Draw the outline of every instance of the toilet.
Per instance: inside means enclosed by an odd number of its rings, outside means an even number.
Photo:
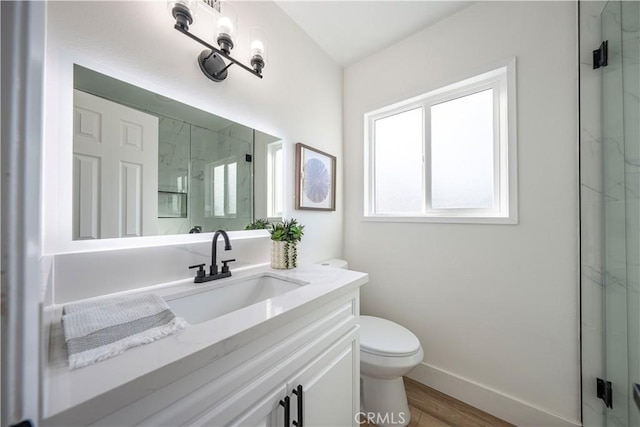
[[[423,350],[418,339],[412,332],[400,325],[386,319],[370,316],[360,315],[360,322],[361,408],[365,414],[373,413],[376,426],[406,426],[411,419],[402,377],[422,362],[424,355]]]
[[[377,317],[360,315],[360,357],[361,379],[361,410],[371,422],[380,427],[405,426],[410,423],[410,414],[402,377],[423,361],[424,353],[418,338],[410,331],[402,326],[389,320]],[[320,264],[328,267],[349,268],[346,260],[332,259]]]

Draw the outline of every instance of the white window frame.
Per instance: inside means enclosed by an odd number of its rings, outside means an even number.
[[[284,192],[284,181],[282,175],[282,168],[278,169],[276,166],[276,153],[281,151],[282,161],[284,164],[284,154],[282,141],[277,141],[267,145],[267,215],[269,220],[278,221],[282,220],[283,214]],[[276,201],[278,174],[283,188],[280,188],[280,192],[281,198],[279,206]]]
[[[517,169],[516,94],[515,57],[489,71],[457,82],[427,93],[365,114],[364,119],[364,173],[364,221],[399,222],[481,223],[502,224],[518,224],[517,205]],[[490,89],[494,89],[494,188],[495,206],[490,209],[432,209],[431,202],[431,133],[430,112],[431,106],[483,91]],[[422,107],[423,115],[423,203],[422,213],[375,213],[375,124],[376,120],[411,110]]]
[[[236,175],[238,164],[236,156],[232,156],[225,159],[208,163],[205,168],[205,207],[210,207],[205,209],[205,218],[214,218],[218,219],[223,218],[237,218],[237,199],[236,202],[236,212],[232,213],[230,211],[229,178],[228,168],[232,164],[236,164]],[[216,198],[214,180],[213,178],[215,169],[221,166],[224,168],[224,180],[223,185],[224,189],[223,206],[224,211],[223,215],[215,215],[215,204]],[[237,187],[236,189],[236,196],[237,194]]]

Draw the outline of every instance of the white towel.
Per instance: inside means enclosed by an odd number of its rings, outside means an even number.
[[[120,297],[92,302],[65,305],[62,319],[70,369],[76,369],[118,355],[129,348],[148,343],[167,336],[187,326],[186,321],[174,313],[158,294],[144,294],[125,297]]]

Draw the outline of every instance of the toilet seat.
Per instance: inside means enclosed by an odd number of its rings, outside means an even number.
[[[422,349],[419,340],[412,332],[400,325],[386,319],[370,316],[360,316],[360,351],[374,355],[388,357],[405,357],[414,355]]]

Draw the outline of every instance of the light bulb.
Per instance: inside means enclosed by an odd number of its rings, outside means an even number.
[[[253,40],[251,43],[251,56],[260,55],[258,56],[263,56],[264,52],[264,45],[262,41],[258,40]]]
[[[189,25],[192,24],[195,18],[197,2],[196,0],[169,0],[167,3],[168,12],[176,19],[176,25],[185,30],[189,30]]]
[[[218,26],[218,33],[221,34],[226,34],[230,36],[233,34],[233,24],[230,18],[224,16],[219,19]]]
[[[249,32],[250,50],[250,58],[249,58],[251,65],[255,72],[261,75],[267,61],[267,51],[268,41],[266,32],[260,28],[256,27],[252,27]]]

